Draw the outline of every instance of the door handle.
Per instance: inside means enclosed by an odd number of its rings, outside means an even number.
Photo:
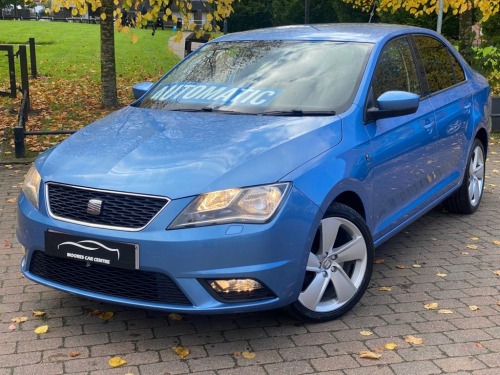
[[[435,123],[435,121],[427,120],[426,119],[424,126],[425,129],[429,131],[434,127]]]

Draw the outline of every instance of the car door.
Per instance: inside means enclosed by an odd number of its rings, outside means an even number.
[[[464,169],[468,153],[467,130],[470,123],[472,100],[472,90],[470,82],[466,80],[464,69],[449,49],[439,40],[431,36],[416,34],[413,38],[425,72],[424,95],[428,95],[435,112],[437,136],[436,151],[437,164],[434,178],[438,184],[438,189],[447,190],[457,184]]]
[[[377,120],[364,124],[371,139],[373,174],[373,233],[375,242],[409,218],[430,201],[429,193],[433,184],[433,172],[435,168],[434,142],[436,134],[433,108],[428,98],[420,99],[418,111],[413,114]],[[396,90],[422,94],[421,85],[415,62],[415,57],[408,37],[404,36],[388,42],[380,54],[373,76],[366,107],[377,106],[376,99],[384,92]]]

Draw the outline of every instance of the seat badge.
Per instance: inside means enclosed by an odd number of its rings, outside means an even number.
[[[100,214],[101,212],[102,202],[103,204],[102,200],[96,199],[90,199],[87,206],[87,212],[88,214],[96,216]]]

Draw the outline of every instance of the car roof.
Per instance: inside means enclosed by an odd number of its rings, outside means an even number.
[[[354,23],[346,24],[339,23],[337,24],[319,24],[297,25],[268,28],[254,30],[225,35],[214,40],[214,42],[233,41],[260,40],[308,40],[317,41],[321,40],[334,41],[347,41],[371,43],[377,43],[381,41],[401,34],[410,33],[434,33],[430,30],[416,27],[399,25],[383,24]]]

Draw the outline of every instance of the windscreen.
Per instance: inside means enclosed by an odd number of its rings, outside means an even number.
[[[366,43],[340,42],[270,41],[235,41],[208,44],[174,69],[145,97],[139,105],[144,108],[187,111],[220,111],[237,113],[260,114],[299,113],[297,112],[338,113],[343,112],[351,105],[372,46]]]

